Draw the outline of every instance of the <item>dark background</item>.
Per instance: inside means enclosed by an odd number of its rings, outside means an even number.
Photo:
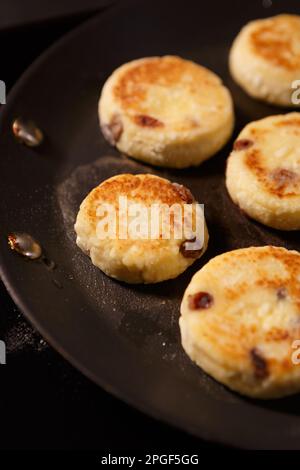
[[[7,349],[7,365],[0,367],[1,387],[0,398],[1,436],[0,449],[95,449],[104,451],[136,449],[146,451],[185,450],[196,451],[206,448],[211,448],[212,444],[206,443],[149,418],[106,393],[78,372],[47,344],[25,319],[13,302],[0,281],[0,339],[5,341]],[[0,79],[5,81],[8,91],[34,59],[59,37],[97,12],[109,7],[110,0],[45,2],[32,0],[0,0],[0,33],[1,55]]]

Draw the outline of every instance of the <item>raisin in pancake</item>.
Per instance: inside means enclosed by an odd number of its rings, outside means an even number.
[[[243,129],[235,143],[233,150],[228,160],[226,176],[226,184],[230,195],[234,202],[247,214],[258,221],[271,227],[283,230],[300,230],[300,113],[295,112],[284,115],[271,116],[249,124]]]
[[[214,258],[195,274],[185,292],[181,306],[180,326],[183,346],[188,356],[209,374],[232,389],[248,396],[260,398],[274,398],[300,391],[300,367],[293,359],[295,345],[294,341],[300,338],[300,256],[298,252],[270,246],[241,249],[226,253]]]
[[[176,277],[202,255],[206,249],[208,237],[202,209],[198,212],[199,206],[188,189],[181,185],[150,174],[140,175],[122,174],[108,179],[91,191],[81,204],[75,226],[78,246],[91,257],[92,262],[109,276],[130,283],[154,283]],[[172,206],[181,209],[186,205],[190,210],[186,220],[191,223],[186,225],[187,231],[176,232],[183,220],[184,212],[179,212],[179,218],[172,211],[169,218],[163,210]],[[105,219],[109,221],[105,204],[109,204],[116,213],[116,234],[108,231]],[[153,231],[149,222],[153,224],[154,218],[150,215],[154,203],[161,209],[158,230]],[[137,212],[135,204],[139,204]],[[141,207],[144,212],[138,212]]]
[[[229,91],[223,86],[220,78],[206,68],[175,56],[141,58],[120,66],[108,79],[103,88],[99,103],[99,116],[102,130],[105,138],[122,152],[139,160],[160,166],[180,168],[197,165],[219,151],[229,138],[232,132],[234,119],[232,101]]]
[[[298,105],[292,102],[292,95],[295,90],[292,87],[292,83],[300,78],[300,16],[283,14],[271,18],[252,21],[243,28],[234,41],[230,54],[230,68],[232,76],[241,87],[251,96],[276,105],[285,106]]]

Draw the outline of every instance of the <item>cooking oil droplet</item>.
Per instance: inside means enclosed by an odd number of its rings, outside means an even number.
[[[39,243],[30,235],[26,233],[19,232],[15,232],[8,235],[8,243],[11,249],[22,255],[27,258],[31,259],[35,259],[40,258],[42,253],[42,249]]]
[[[56,263],[52,260],[43,255],[41,245],[30,235],[26,233],[20,232],[13,232],[8,235],[8,243],[11,249],[29,259],[34,260],[38,259],[40,263],[44,264],[44,265],[50,272],[56,268]],[[62,290],[63,286],[62,283],[55,278],[51,280],[55,287]]]
[[[42,143],[43,139],[43,135],[42,131],[38,128],[34,122],[30,120],[25,120],[21,118],[17,118],[13,123],[12,127],[13,133],[17,140],[22,143],[30,147],[37,147]]]

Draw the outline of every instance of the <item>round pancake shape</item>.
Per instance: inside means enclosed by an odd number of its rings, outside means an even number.
[[[298,252],[270,246],[241,249],[225,253],[212,259],[194,275],[184,294],[181,307],[180,327],[183,347],[190,358],[210,375],[233,390],[248,396],[265,399],[284,396],[300,391],[300,368],[298,356],[300,349],[300,314],[300,256]]]
[[[116,69],[103,86],[99,104],[99,116],[101,128],[105,138],[120,151],[134,158],[151,164],[165,167],[182,168],[200,164],[220,150],[231,136],[234,123],[233,105],[230,93],[223,85],[220,78],[209,70],[195,63],[176,56],[165,56],[138,59],[123,65]]]
[[[233,150],[227,161],[226,184],[228,191],[233,201],[248,215],[254,219],[268,226],[282,230],[300,230],[300,113],[294,112],[283,115],[272,116],[250,123],[242,130],[234,144]]]
[[[203,210],[195,200],[190,191],[182,185],[170,182],[169,180],[148,174],[133,175],[129,174],[122,174],[107,179],[89,193],[80,206],[75,226],[77,237],[77,245],[90,256],[92,263],[109,276],[128,283],[154,283],[177,277],[205,252],[208,240],[208,233],[205,223]],[[107,203],[116,215],[115,232],[109,231],[104,221],[114,220],[108,217]],[[155,216],[159,213],[159,223],[155,225]],[[171,208],[169,215],[165,210]]]
[[[252,21],[243,27],[233,43],[230,53],[229,63],[232,76],[235,80],[250,96],[278,106],[299,106],[299,93],[295,95],[295,88],[299,88],[300,66],[300,16],[283,14],[271,18]]]

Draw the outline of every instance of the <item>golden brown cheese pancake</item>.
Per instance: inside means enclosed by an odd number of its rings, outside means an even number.
[[[99,115],[101,127],[105,138],[122,152],[139,160],[152,164],[167,167],[181,168],[200,164],[220,150],[227,141],[232,133],[234,120],[232,100],[229,91],[223,85],[219,77],[209,70],[197,64],[176,56],[141,58],[123,65],[114,71],[104,85],[99,102]]]
[[[284,115],[271,116],[248,124],[242,131],[235,142],[233,150],[228,160],[226,175],[226,185],[232,199],[246,214],[260,222],[271,227],[283,230],[300,230],[300,113],[295,112]]]
[[[208,234],[205,224],[203,210],[200,214],[199,225],[195,225],[197,204],[189,190],[181,185],[160,177],[148,174],[135,175],[129,174],[121,174],[104,181],[90,192],[81,204],[75,226],[78,246],[90,256],[92,263],[98,267],[109,276],[130,283],[154,283],[177,277],[181,273],[205,252],[208,240]],[[174,212],[170,212],[170,217],[164,217],[165,212],[161,212],[161,222],[158,232],[151,232],[151,209],[155,203],[158,207],[169,208],[174,205],[181,210],[185,204],[191,209],[191,217],[187,216],[187,220],[191,222],[187,227],[187,231],[179,231],[180,239],[174,229],[181,225],[182,218],[177,217]],[[108,221],[107,213],[98,209],[108,203],[117,213],[116,224],[117,229],[115,238],[107,229],[107,225],[102,222]],[[146,212],[130,212],[135,208],[134,204],[140,204]],[[119,197],[126,198],[127,202],[127,212],[123,210],[124,206]],[[146,232],[139,229],[146,226]],[[130,229],[137,229],[138,234]]]
[[[300,391],[299,343],[295,342],[300,339],[300,253],[270,246],[241,249],[225,253],[212,259],[195,274],[185,292],[181,306],[180,327],[183,347],[190,358],[215,379],[242,394],[258,398],[275,398],[295,393]]]
[[[251,96],[279,106],[299,106],[298,100],[293,103],[292,96],[297,85],[293,89],[292,84],[300,78],[300,16],[283,14],[266,19],[255,20],[249,23],[240,31],[233,44],[230,54],[230,68],[232,76],[241,87]]]

